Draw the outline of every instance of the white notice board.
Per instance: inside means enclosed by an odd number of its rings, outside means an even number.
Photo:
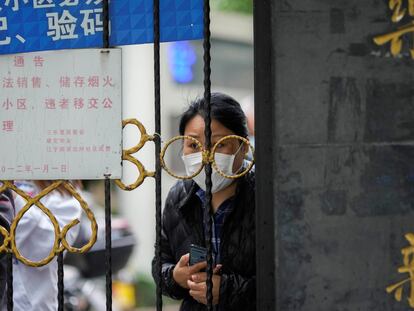
[[[103,179],[105,174],[110,174],[112,179],[122,178],[122,140],[121,49],[85,49],[19,54],[0,56],[0,180],[21,179]]]

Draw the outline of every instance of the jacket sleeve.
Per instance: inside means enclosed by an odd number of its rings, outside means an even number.
[[[10,191],[6,191],[0,194],[0,226],[2,226],[8,230],[9,230],[10,224],[13,220],[14,212],[13,198]],[[0,245],[4,244],[3,243],[4,238],[0,233]]]
[[[231,273],[229,274],[224,273],[221,277],[219,304],[221,310],[255,310],[256,306],[256,284],[255,276],[249,277],[244,277],[240,275]]]
[[[8,189],[4,192],[0,193],[0,225],[8,230],[13,219],[14,215],[14,206],[12,194]],[[0,256],[0,307],[4,305],[3,302],[6,289],[6,259],[3,252]],[[2,245],[4,241],[4,237],[0,233],[0,245]]]
[[[170,246],[169,235],[171,233],[170,229],[177,220],[178,215],[174,211],[174,201],[172,197],[171,191],[167,198],[162,219],[162,231],[160,245],[161,257],[160,255],[161,272],[159,276],[158,264],[155,256],[152,263],[152,273],[155,281],[160,284],[163,294],[174,299],[182,299],[189,295],[187,290],[176,283],[173,277],[173,271],[176,264],[176,259],[175,259]]]

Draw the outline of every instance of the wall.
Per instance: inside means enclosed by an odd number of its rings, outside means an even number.
[[[274,89],[274,136],[267,141],[274,146],[274,186],[276,250],[276,310],[329,311],[408,310],[407,296],[410,292],[409,283],[405,286],[402,303],[395,302],[393,296],[386,293],[384,288],[408,277],[406,273],[400,274],[396,271],[402,264],[401,249],[409,245],[403,235],[413,230],[412,221],[414,214],[414,150],[413,61],[407,53],[407,40],[403,43],[405,56],[397,58],[390,57],[388,44],[380,48],[373,44],[373,35],[395,30],[397,25],[392,24],[388,1],[291,0],[273,2],[272,20],[274,52],[273,57],[274,74],[272,78]]]

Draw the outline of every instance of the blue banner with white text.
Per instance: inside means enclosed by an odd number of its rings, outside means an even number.
[[[80,48],[91,48],[102,47],[103,37],[102,0],[0,0],[0,54],[9,54],[35,51]],[[110,5],[110,45],[114,46],[149,43],[153,41],[153,0],[111,0]],[[160,0],[160,27],[161,42],[200,39],[203,35],[203,5],[202,0]]]

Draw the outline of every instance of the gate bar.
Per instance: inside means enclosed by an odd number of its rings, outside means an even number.
[[[109,38],[109,0],[104,0],[103,3],[103,46],[104,48],[108,48],[110,47]]]
[[[106,277],[106,311],[112,311],[112,259],[111,222],[111,207],[110,178],[109,180],[110,175],[105,175],[105,255]]]
[[[106,278],[106,311],[112,311],[112,245],[111,240],[112,236],[111,227],[111,201],[110,178],[109,180],[110,174],[105,174],[105,256]],[[103,48],[110,48],[109,37],[109,0],[103,0]]]
[[[62,251],[58,253],[57,257],[58,271],[57,269],[58,276],[58,280],[57,284],[58,288],[58,311],[64,311],[64,276],[63,251]]]
[[[275,125],[274,120],[275,112],[273,107],[276,96],[274,92],[275,84],[273,73],[276,69],[273,61],[274,55],[274,41],[272,21],[273,3],[281,1],[263,0],[254,0],[254,80],[255,116],[261,122],[255,122],[256,146],[255,145],[256,171],[256,246],[256,303],[258,311],[272,311],[277,310],[276,299],[277,292],[276,279],[277,268],[275,258],[277,244],[273,242],[275,238],[276,226],[274,221],[276,212],[274,192],[274,179],[276,167],[276,157],[274,129]]]
[[[156,211],[156,242],[155,246],[156,268],[157,269],[156,274],[158,277],[156,287],[156,311],[162,311],[162,304],[163,306],[161,283],[162,279],[161,256],[161,248],[160,244],[162,227],[161,192],[162,191],[161,184],[161,166],[160,162],[161,142],[161,105],[160,82],[160,4],[159,0],[154,0],[153,4],[154,42],[154,100],[155,122],[155,133],[159,134],[155,136],[155,181],[156,203],[155,207]]]
[[[204,109],[206,113],[204,117],[205,125],[205,136],[206,150],[211,150],[211,108],[210,104],[211,100],[211,53],[210,55],[211,46],[210,37],[211,39],[210,24],[210,5],[209,0],[204,0],[204,5],[203,9],[204,13],[204,39],[203,43],[204,55],[203,57],[204,61]],[[212,245],[211,237],[212,235],[212,220],[213,214],[211,201],[212,203],[212,182],[211,178],[212,172],[212,166],[210,162],[205,165],[206,181],[206,199],[204,209],[204,217],[207,227],[206,237],[207,255],[207,300],[207,311],[213,311],[213,296],[212,292],[213,286],[212,280],[213,272]]]
[[[13,299],[13,254],[12,252],[8,252],[6,256],[7,256],[7,305],[7,311],[12,311],[14,306]]]

